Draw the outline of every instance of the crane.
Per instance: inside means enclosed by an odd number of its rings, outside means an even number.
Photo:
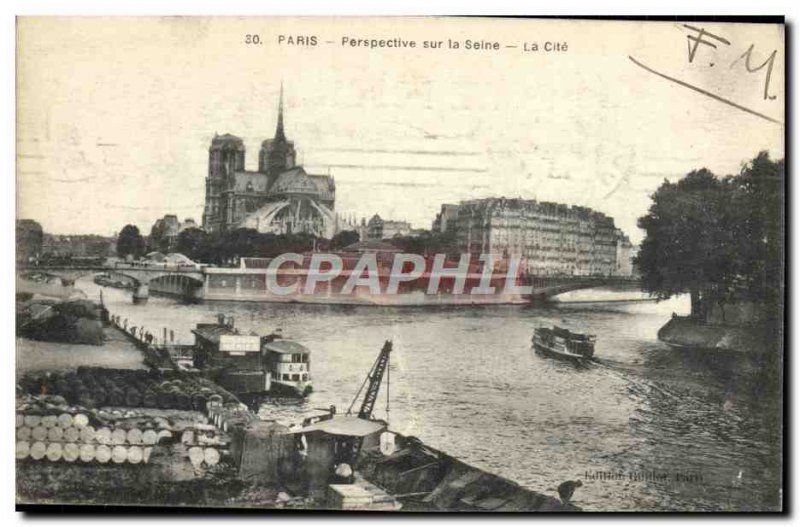
[[[392,342],[387,340],[384,344],[370,371],[355,396],[347,412],[348,415],[352,413],[352,409],[365,386],[369,383],[360,409],[357,416],[362,419],[371,419],[375,403],[377,399],[384,374],[387,370],[390,354],[392,350]]]
[[[355,396],[346,414],[351,415],[354,406],[360,395],[366,386],[366,391],[361,406],[357,415],[361,419],[371,419],[382,381],[385,373],[387,374],[387,415],[389,410],[388,399],[388,388],[389,380],[388,369],[390,354],[392,350],[392,342],[387,340],[384,344],[370,371]],[[348,455],[345,461],[353,467],[359,455],[363,442],[363,437],[348,438],[346,451]]]

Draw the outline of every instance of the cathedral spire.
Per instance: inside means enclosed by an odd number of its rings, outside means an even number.
[[[276,141],[286,142],[286,137],[284,132],[283,113],[283,83],[281,80],[279,103],[279,111],[278,116],[277,127],[275,137]]]

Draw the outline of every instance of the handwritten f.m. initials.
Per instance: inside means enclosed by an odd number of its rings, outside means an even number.
[[[683,24],[683,26],[690,31],[696,33],[696,35],[687,35],[688,59],[690,64],[693,62],[698,48],[700,44],[708,46],[715,49],[718,48],[714,41],[727,45],[731,45],[730,41],[720,36],[710,33],[703,28],[699,28],[688,24]],[[704,38],[706,37],[711,37],[708,39]]]
[[[751,62],[752,54],[754,50],[755,44],[751,44],[749,48],[739,57],[735,61],[731,63],[731,69],[740,59],[745,58],[745,67],[749,73],[754,73],[767,66],[764,88],[763,98],[773,100],[777,97],[773,95],[769,95],[769,86],[777,50],[774,50],[764,62],[760,66],[754,67],[751,66]]]

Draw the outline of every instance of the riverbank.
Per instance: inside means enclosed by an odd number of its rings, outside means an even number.
[[[689,317],[673,316],[658,332],[658,339],[663,342],[673,347],[737,352],[756,355],[770,351],[771,344],[781,337],[769,331],[765,324],[749,326],[740,326],[707,324],[695,318]]]

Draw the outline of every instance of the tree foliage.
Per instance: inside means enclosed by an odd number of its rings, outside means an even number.
[[[784,161],[771,161],[766,152],[762,152],[743,167],[740,174],[720,179],[706,169],[692,171],[676,183],[664,182],[652,196],[653,202],[647,214],[639,219],[639,227],[647,232],[636,260],[646,289],[660,298],[668,298],[674,294],[689,293],[692,299],[692,314],[704,318],[713,303],[725,303],[741,299],[768,304],[779,304],[783,278],[783,185]]]
[[[254,229],[242,228],[224,232],[206,233],[199,229],[190,228],[183,231],[179,234],[176,250],[184,254],[193,260],[205,263],[220,265],[233,264],[241,257],[274,257],[282,253],[311,251],[315,246],[319,249],[327,249],[327,240],[319,239],[310,234],[302,233],[280,235],[272,233],[260,233]]]
[[[349,230],[347,231],[342,231],[334,235],[330,241],[330,250],[339,250],[360,241],[360,237],[359,233],[353,230]]]
[[[205,231],[201,229],[192,227],[181,231],[178,236],[175,248],[176,252],[183,254],[193,260],[201,255],[207,243],[207,235]]]
[[[117,256],[124,258],[131,254],[134,258],[138,258],[144,253],[145,247],[145,242],[138,228],[134,225],[129,224],[124,226],[118,236],[117,243]]]

